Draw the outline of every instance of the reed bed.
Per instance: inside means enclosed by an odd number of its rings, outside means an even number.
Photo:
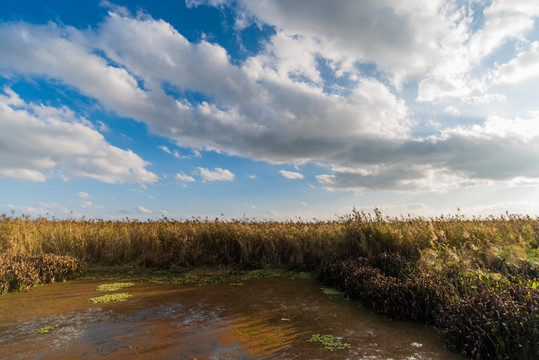
[[[443,331],[448,344],[468,357],[478,359],[539,359],[539,292],[537,278],[539,274],[539,218],[513,215],[470,219],[459,216],[429,218],[411,217],[389,218],[375,210],[374,215],[356,211],[335,221],[295,221],[282,222],[242,220],[200,219],[177,221],[166,218],[156,221],[142,221],[127,219],[120,221],[92,220],[52,220],[41,218],[31,220],[27,215],[18,218],[3,215],[0,220],[0,254],[5,257],[51,255],[67,256],[92,266],[172,269],[185,266],[220,265],[234,266],[242,269],[279,268],[317,271],[322,284],[334,287],[376,311],[397,319],[409,319],[434,325]]]
[[[58,281],[64,281],[76,278],[82,274],[82,267],[80,261],[69,256],[61,256],[50,254],[43,254],[34,256],[26,255],[20,255],[10,256],[6,254],[0,254],[0,296],[8,292],[26,290],[35,285],[52,283]]]

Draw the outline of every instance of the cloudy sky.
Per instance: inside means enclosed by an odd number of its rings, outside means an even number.
[[[196,216],[272,219],[333,219],[354,209],[369,211],[377,207],[385,214],[435,216],[442,214],[495,215],[507,212],[539,216],[539,3],[535,0],[298,0],[252,1],[248,0],[100,1],[18,1],[1,2],[0,14],[0,212],[64,217],[157,219],[164,216],[180,219]]]

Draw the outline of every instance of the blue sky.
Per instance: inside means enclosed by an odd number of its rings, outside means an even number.
[[[136,218],[143,219],[207,217],[274,219],[334,219],[355,209],[370,211],[377,206],[384,214],[433,216],[457,213],[481,216],[515,213],[539,216],[539,3],[534,0],[435,0],[287,1],[209,0],[141,1],[19,1],[2,2],[0,15],[0,212],[62,218]]]

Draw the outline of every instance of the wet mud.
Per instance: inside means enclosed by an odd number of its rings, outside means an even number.
[[[325,294],[313,279],[262,278],[245,281],[200,286],[192,285],[166,285],[137,281],[134,286],[120,290],[133,295],[124,301],[101,304],[91,304],[88,299],[100,295],[95,289],[108,281],[101,280],[80,280],[37,287],[27,292],[10,294],[0,297],[0,359],[199,359],[452,359],[461,359],[446,349],[440,336],[434,329],[412,323],[391,321],[342,298]],[[329,334],[340,342],[350,344],[350,349],[328,351],[322,344],[307,342],[314,334]],[[41,334],[38,330],[51,326],[50,331]]]

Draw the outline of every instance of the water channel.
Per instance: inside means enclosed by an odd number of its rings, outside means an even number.
[[[325,294],[313,278],[264,278],[238,282],[233,279],[224,283],[201,286],[191,285],[165,285],[148,282],[136,282],[134,286],[121,290],[132,295],[126,301],[92,305],[88,299],[100,295],[96,290],[98,285],[113,282],[100,280],[79,280],[40,286],[26,292],[8,294],[0,297],[0,359],[198,359],[416,359],[462,359],[446,349],[439,333],[434,329],[413,323],[393,321],[377,315],[342,297]],[[313,334],[332,335],[335,342],[350,344],[349,348],[330,351],[320,343],[308,342]],[[45,334],[38,331],[48,326],[54,328]]]

